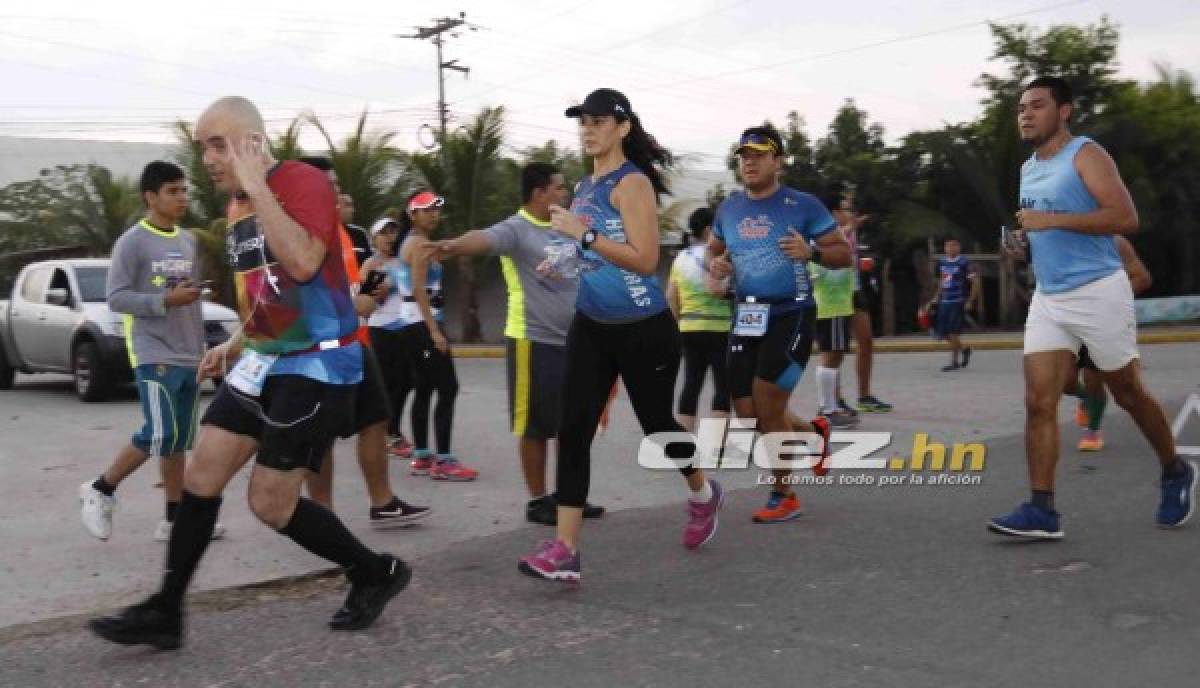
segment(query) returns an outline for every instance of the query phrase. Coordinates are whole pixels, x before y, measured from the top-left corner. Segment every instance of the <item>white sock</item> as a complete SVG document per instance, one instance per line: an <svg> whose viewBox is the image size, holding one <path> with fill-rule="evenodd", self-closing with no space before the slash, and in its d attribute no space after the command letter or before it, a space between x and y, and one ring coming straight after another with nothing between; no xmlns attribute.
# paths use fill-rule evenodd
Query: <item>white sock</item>
<svg viewBox="0 0 1200 688"><path fill-rule="evenodd" d="M817 366L818 399L821 413L833 411L837 408L836 390L837 378L837 369Z"/></svg>
<svg viewBox="0 0 1200 688"><path fill-rule="evenodd" d="M705 480L702 488L697 491L690 491L688 499L694 503L705 504L712 500L714 494L710 482Z"/></svg>

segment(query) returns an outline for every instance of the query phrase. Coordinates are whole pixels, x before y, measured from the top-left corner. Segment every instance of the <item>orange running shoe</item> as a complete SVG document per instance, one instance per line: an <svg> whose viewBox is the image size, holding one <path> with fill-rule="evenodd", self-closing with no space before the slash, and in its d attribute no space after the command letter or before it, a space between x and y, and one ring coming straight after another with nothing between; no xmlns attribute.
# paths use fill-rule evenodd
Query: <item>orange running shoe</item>
<svg viewBox="0 0 1200 688"><path fill-rule="evenodd" d="M819 477L827 475L829 471L829 467L827 464L830 454L831 426L829 420L823 416L819 416L811 420L814 430L822 437L822 443L821 456L819 462L812 467L813 474Z"/></svg>
<svg viewBox="0 0 1200 688"><path fill-rule="evenodd" d="M1078 451L1091 452L1096 452L1102 450L1104 446L1103 438L1100 431L1090 431L1085 432L1079 441L1078 446Z"/></svg>
<svg viewBox="0 0 1200 688"><path fill-rule="evenodd" d="M802 515L800 502L795 494L785 495L772 491L765 506L753 513L753 522L758 523L778 523L793 520Z"/></svg>

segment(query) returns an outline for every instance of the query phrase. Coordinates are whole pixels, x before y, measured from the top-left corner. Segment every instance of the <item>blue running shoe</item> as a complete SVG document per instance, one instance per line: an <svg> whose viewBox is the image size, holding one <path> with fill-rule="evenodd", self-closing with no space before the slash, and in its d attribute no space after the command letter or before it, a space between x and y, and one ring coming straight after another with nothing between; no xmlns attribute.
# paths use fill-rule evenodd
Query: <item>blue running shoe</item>
<svg viewBox="0 0 1200 688"><path fill-rule="evenodd" d="M1194 499L1196 486L1197 466L1193 461L1183 461L1186 470L1182 476L1166 479L1161 482L1161 499L1156 518L1157 525L1162 528L1175 528L1184 525L1190 517L1194 508Z"/></svg>
<svg viewBox="0 0 1200 688"><path fill-rule="evenodd" d="M1057 511L1046 511L1028 502L1022 504L1008 515L991 519L987 526L990 531L998 534L1035 540L1046 539L1060 539L1064 536L1060 526L1060 517Z"/></svg>

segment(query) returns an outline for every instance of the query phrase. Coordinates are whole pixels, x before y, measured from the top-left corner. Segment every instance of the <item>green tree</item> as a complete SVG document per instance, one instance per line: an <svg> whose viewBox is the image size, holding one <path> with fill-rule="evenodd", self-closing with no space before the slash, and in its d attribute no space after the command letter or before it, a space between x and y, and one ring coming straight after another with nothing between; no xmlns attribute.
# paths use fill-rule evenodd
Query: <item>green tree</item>
<svg viewBox="0 0 1200 688"><path fill-rule="evenodd" d="M316 115L309 116L309 120L323 137L342 192L351 196L355 204L354 222L366 226L378 219L393 203L389 195L402 158L399 150L392 144L398 133L392 130L368 130L368 112L364 110L349 135L337 144Z"/></svg>
<svg viewBox="0 0 1200 688"><path fill-rule="evenodd" d="M1141 231L1131 238L1155 279L1152 295L1197 293L1200 289L1195 267L1200 260L1200 243L1197 239L1197 218L1200 214L1200 176L1195 161L1200 159L1200 101L1194 76L1159 65L1157 79L1147 84L1127 84L1117 90L1091 132L1113 155L1139 210Z"/></svg>
<svg viewBox="0 0 1200 688"><path fill-rule="evenodd" d="M136 188L129 179L114 177L108 169L96 164L83 165L62 165L42 171L37 179L11 184L0 191L0 215L6 218L0 225L10 245L24 249L42 248L63 244L79 245L96 255L106 255L116 240L142 213L142 204Z"/></svg>
<svg viewBox="0 0 1200 688"><path fill-rule="evenodd" d="M466 231L495 223L512 212L520 201L513 164L503 158L504 110L498 107L484 109L463 126L439 139L439 150L432 153L415 153L403 157L405 169L398 182L410 189L417 185L431 187L448 200L443 212L442 236L456 236ZM461 339L466 342L476 342L482 339L477 289L482 269L487 259L463 257L452 265L455 288L461 295L464 305L461 315Z"/></svg>
<svg viewBox="0 0 1200 688"><path fill-rule="evenodd" d="M192 124L179 119L173 126L177 144L174 161L183 168L188 176L190 208L189 216L185 219L185 223L191 226L207 226L215 220L224 217L228 196L217 188L208 174L203 162L203 149L199 142L195 140Z"/></svg>

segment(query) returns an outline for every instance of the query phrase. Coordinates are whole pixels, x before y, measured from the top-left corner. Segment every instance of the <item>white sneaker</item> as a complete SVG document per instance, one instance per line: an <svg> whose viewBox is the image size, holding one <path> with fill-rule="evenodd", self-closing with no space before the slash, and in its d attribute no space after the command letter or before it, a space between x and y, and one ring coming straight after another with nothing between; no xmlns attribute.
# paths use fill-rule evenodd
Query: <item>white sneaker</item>
<svg viewBox="0 0 1200 688"><path fill-rule="evenodd" d="M112 514L116 504L116 498L106 495L94 488L91 481L82 484L79 489L79 496L81 503L81 519L86 529L95 537L102 540L107 540L112 534Z"/></svg>
<svg viewBox="0 0 1200 688"><path fill-rule="evenodd" d="M173 523L162 519L159 523L154 534L154 540L161 542L167 542L169 539ZM225 526L218 522L214 527L213 533L211 539L214 540L222 538L226 530Z"/></svg>

